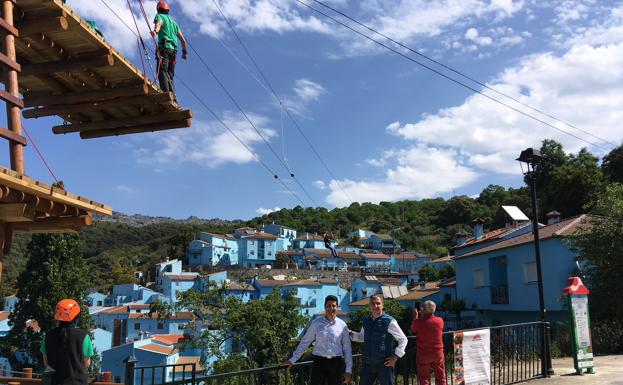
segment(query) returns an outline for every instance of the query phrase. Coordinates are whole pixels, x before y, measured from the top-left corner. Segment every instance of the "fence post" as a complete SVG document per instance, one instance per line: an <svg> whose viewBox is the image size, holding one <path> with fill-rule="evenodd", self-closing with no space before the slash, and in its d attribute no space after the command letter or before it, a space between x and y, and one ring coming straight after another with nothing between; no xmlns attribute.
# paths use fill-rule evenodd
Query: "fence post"
<svg viewBox="0 0 623 385"><path fill-rule="evenodd" d="M31 368L24 368L23 371L24 372L22 377L31 379L32 377L33 369Z"/></svg>
<svg viewBox="0 0 623 385"><path fill-rule="evenodd" d="M125 376L125 384L128 385L134 385L134 370L137 361L133 354L129 355L124 361L126 365Z"/></svg>
<svg viewBox="0 0 623 385"><path fill-rule="evenodd" d="M551 351L551 326L550 322L545 322L546 340L547 349L546 353L546 359L547 375L548 377L554 374L555 374L553 369Z"/></svg>

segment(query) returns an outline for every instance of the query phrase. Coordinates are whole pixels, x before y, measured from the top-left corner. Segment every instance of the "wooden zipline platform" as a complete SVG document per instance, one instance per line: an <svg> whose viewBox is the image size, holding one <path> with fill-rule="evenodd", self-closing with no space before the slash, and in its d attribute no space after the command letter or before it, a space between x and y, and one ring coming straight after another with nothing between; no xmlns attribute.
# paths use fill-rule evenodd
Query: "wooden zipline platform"
<svg viewBox="0 0 623 385"><path fill-rule="evenodd" d="M172 93L164 93L73 11L59 0L15 0L15 27L4 28L15 36L16 62L0 55L0 62L19 73L19 89L23 96L23 118L34 118L57 115L67 123L51 128L57 134L79 132L81 138L85 139L189 127L191 123L192 111L181 108Z"/></svg>

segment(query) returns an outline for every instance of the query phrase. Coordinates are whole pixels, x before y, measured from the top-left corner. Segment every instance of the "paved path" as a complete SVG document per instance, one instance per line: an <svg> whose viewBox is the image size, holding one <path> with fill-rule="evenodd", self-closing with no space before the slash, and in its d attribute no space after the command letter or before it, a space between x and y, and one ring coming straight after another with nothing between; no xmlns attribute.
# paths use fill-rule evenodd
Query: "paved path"
<svg viewBox="0 0 623 385"><path fill-rule="evenodd" d="M595 358L595 374L586 374L583 376L576 375L573 365L573 361L571 358L555 359L553 362L554 369L556 374L550 378L535 380L522 383L528 385L571 385L575 384L590 385L623 385L623 355L612 355L610 356L600 356Z"/></svg>

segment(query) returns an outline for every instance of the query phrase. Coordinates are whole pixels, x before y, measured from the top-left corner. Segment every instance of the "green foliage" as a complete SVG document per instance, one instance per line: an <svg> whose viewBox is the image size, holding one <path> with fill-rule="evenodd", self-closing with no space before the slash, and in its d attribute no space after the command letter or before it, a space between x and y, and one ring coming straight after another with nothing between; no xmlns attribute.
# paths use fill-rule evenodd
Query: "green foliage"
<svg viewBox="0 0 623 385"><path fill-rule="evenodd" d="M602 170L604 174L610 182L619 183L623 183L623 145L622 145L614 149L603 158L602 166Z"/></svg>
<svg viewBox="0 0 623 385"><path fill-rule="evenodd" d="M585 228L571 239L572 244L579 252L579 258L586 267L586 273L591 291L591 317L597 321L608 320L623 320L623 309L620 305L620 298L612 293L619 293L621 285L621 272L623 272L623 215L623 184L613 184L607 188L605 193L599 198L594 209L594 213L600 215L594 218L590 226Z"/></svg>
<svg viewBox="0 0 623 385"><path fill-rule="evenodd" d="M90 282L89 271L82 257L83 251L83 246L77 235L33 235L27 247L26 252L27 261L25 270L19 275L17 296L19 300L14 311L11 315L9 321L12 328L7 337L2 340L2 349L7 355L17 350L26 350L35 360L39 355L39 349L43 333L57 325L54 316L56 303L61 299L72 298L77 301L82 309L77 326L87 331L91 329L92 321L87 309L85 299ZM37 332L27 326L28 320L36 320L42 332Z"/></svg>
<svg viewBox="0 0 623 385"><path fill-rule="evenodd" d="M454 263L448 263L448 264L439 270L438 275L440 280L444 280L449 279L455 277L455 268Z"/></svg>
<svg viewBox="0 0 623 385"><path fill-rule="evenodd" d="M407 331L412 318L412 310L407 308L394 299L384 299L384 312L396 319L398 323L404 331ZM371 314L369 308L367 306L350 313L351 320L348 324L349 330L359 331L363 324L364 319Z"/></svg>
<svg viewBox="0 0 623 385"><path fill-rule="evenodd" d="M438 281L440 277L439 272L439 271L429 266L424 266L418 270L418 274L420 281L427 282L433 282Z"/></svg>
<svg viewBox="0 0 623 385"><path fill-rule="evenodd" d="M219 364L215 366L216 370L248 369L278 364L286 359L292 348L292 341L297 335L298 330L307 323L308 318L300 314L300 307L293 293L282 299L277 289L263 299L245 302L234 296L225 295L224 288L212 285L209 290L202 292L191 290L181 297L178 306L205 315L200 321L194 323L188 326L197 332L192 340L185 342L182 348L199 348L219 358ZM234 352L226 357L222 349L227 343L234 347Z"/></svg>

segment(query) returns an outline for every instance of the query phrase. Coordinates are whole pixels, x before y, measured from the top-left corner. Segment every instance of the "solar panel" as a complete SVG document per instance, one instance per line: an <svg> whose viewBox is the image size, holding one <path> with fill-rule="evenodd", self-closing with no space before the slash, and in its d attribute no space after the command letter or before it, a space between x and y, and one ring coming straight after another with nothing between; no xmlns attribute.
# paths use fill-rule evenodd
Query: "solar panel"
<svg viewBox="0 0 623 385"><path fill-rule="evenodd" d="M507 214L515 221L528 221L529 219L518 207L514 206L502 206L502 207Z"/></svg>

